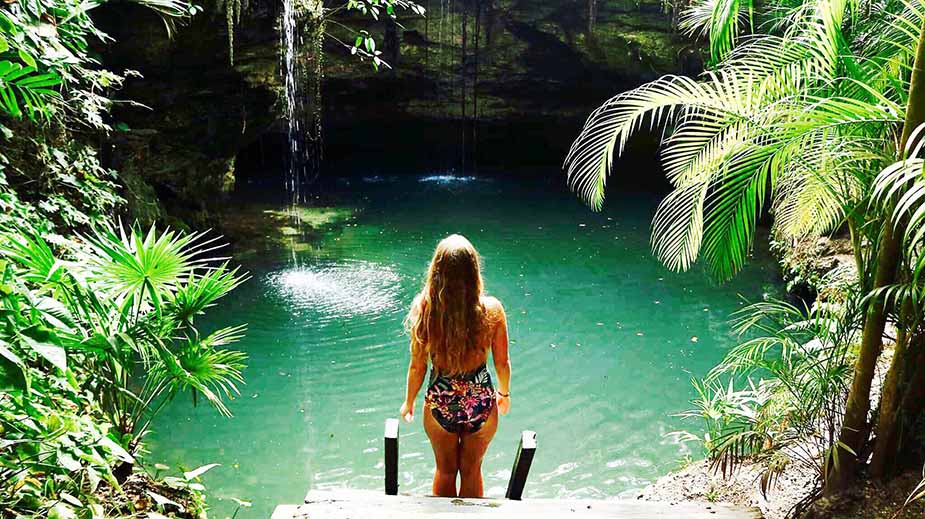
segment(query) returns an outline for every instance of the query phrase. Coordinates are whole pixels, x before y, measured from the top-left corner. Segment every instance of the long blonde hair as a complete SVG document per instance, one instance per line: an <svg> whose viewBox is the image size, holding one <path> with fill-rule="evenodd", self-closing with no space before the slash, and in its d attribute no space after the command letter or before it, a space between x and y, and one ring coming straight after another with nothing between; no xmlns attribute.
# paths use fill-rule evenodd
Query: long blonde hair
<svg viewBox="0 0 925 519"><path fill-rule="evenodd" d="M442 240L437 246L430 264L423 289L416 298L406 319L406 326L410 332L412 353L422 350L429 355L433 364L446 374L456 374L464 372L470 365L473 354L487 348L484 333L487 328L486 310L481 298L483 286L480 268L480 258L474 246L463 236L455 234Z"/></svg>

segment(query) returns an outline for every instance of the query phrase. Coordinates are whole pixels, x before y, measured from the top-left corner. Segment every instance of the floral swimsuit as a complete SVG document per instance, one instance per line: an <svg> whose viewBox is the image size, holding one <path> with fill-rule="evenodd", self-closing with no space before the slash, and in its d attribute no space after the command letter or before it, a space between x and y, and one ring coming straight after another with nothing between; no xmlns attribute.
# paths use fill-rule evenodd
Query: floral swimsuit
<svg viewBox="0 0 925 519"><path fill-rule="evenodd" d="M437 422L448 432L457 434L477 432L489 417L494 407L495 395L490 374L485 363L472 371L452 376L443 375L435 366L431 368L430 382L425 396L425 404Z"/></svg>

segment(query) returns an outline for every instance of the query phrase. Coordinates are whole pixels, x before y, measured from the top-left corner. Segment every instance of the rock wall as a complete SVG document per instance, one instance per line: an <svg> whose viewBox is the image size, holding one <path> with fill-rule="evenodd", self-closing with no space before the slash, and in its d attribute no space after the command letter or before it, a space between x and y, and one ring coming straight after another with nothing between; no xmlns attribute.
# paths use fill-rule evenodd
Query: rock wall
<svg viewBox="0 0 925 519"><path fill-rule="evenodd" d="M699 57L686 40L671 32L669 18L653 0L424 0L427 16L400 15L398 26L354 13L338 14L335 23L327 23L322 88L324 151L323 174L330 177L350 172L501 169L534 168L555 169L588 113L609 96L665 73L698 73ZM277 0L253 0L234 34L235 63L230 65L225 17L208 1L203 12L169 38L159 18L130 4L105 9L98 16L100 24L118 42L101 49L107 66L136 68L143 76L129 81L121 96L150 108L125 103L114 111L116 121L125 125L112 136L109 161L121 174L136 218L148 220L170 214L197 225L212 224L214 206L232 190L257 183L281 186L287 151L277 24L281 6ZM352 43L354 37L344 26L373 34L392 70L375 71L369 62L360 62L342 42Z"/></svg>
<svg viewBox="0 0 925 519"><path fill-rule="evenodd" d="M353 42L346 31L331 26L326 53L324 96L328 165L336 164L339 170L369 168L368 157L376 157L376 167L400 171L422 167L462 170L528 168L556 169L587 115L608 97L666 73L699 73L702 64L696 51L686 39L673 33L660 2L625 0L428 0L420 2L428 11L424 18L402 14L399 27L390 31L387 23L372 23L355 15L343 20L350 28L367 30L386 46L382 53L393 69L375 74L368 63L360 63L333 39Z"/></svg>
<svg viewBox="0 0 925 519"><path fill-rule="evenodd" d="M169 35L162 21L148 10L125 4L103 10L97 17L101 26L116 42L102 49L106 65L117 70L127 66L137 70L141 77L127 81L119 97L132 101L115 107L114 117L119 129L111 137L109 159L126 185L132 216L143 221L170 216L196 226L213 225L215 213L212 209L234 189L236 157L239 151L279 125L278 89L279 83L276 11L270 3L252 2L251 14L235 31L235 61L231 65L225 17L207 2L205 10Z"/></svg>

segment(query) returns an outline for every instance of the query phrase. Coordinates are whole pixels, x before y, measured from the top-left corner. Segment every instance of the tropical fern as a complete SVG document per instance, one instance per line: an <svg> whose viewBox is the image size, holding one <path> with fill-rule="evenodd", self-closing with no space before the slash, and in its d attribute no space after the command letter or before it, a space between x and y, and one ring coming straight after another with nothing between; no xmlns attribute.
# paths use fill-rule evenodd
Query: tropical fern
<svg viewBox="0 0 925 519"><path fill-rule="evenodd" d="M759 486L767 494L787 467L796 465L822 476L826 470L826 452L831 450L840 422L839 408L841 400L847 392L852 368L851 344L856 340L856 327L863 315L859 294L855 289L842 304L820 304L810 307L772 300L749 305L733 316L732 328L743 338L704 379L693 381L698 396L693 402L694 408L681 414L682 417L704 420L707 433L701 436L684 432L676 434L680 439L698 441L703 444L714 467L726 474L733 472L747 459L760 462Z"/></svg>
<svg viewBox="0 0 925 519"><path fill-rule="evenodd" d="M48 116L48 105L51 101L60 97L59 93L51 87L61 84L61 79L56 73L37 73L35 66L26 66L3 59L0 63L0 108L9 115L15 118L21 118L24 114L29 118L34 120L38 117L44 118Z"/></svg>

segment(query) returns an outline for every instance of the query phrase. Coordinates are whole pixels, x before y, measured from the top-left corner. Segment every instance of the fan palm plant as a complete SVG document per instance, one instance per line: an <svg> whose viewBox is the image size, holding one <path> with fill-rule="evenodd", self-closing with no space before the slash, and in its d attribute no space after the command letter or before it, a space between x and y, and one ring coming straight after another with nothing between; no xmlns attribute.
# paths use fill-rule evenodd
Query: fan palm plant
<svg viewBox="0 0 925 519"><path fill-rule="evenodd" d="M185 234L152 228L145 233L121 226L96 230L72 247L73 260L59 259L41 238L18 234L5 236L0 245L0 254L16 263L23 279L32 281L59 303L52 315L72 331L58 330L54 333L67 339L62 348L83 353L92 389L127 452L134 453L160 409L184 390L203 397L223 415L231 415L224 401L237 395L245 354L224 348L242 337L244 326L225 328L203 337L195 326L195 317L246 280L246 276L219 258L210 255L219 245L202 234Z"/></svg>

